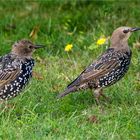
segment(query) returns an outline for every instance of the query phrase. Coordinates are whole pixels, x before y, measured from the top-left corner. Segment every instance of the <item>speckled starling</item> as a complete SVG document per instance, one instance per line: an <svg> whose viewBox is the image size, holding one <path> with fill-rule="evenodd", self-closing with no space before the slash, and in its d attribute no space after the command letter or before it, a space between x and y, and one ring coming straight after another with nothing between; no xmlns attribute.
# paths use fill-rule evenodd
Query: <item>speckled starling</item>
<svg viewBox="0 0 140 140"><path fill-rule="evenodd" d="M128 38L130 37L131 33L135 31L140 30L140 28L120 27L113 32L113 33L111 37L111 43L109 48L95 61L84 70L73 82L68 85L64 92L59 95L58 98L60 98L72 92L78 91L78 90L90 88L90 89L94 89L94 95L97 103L99 103L99 99L100 95L105 97L102 91L103 88L111 85L115 83L123 77L127 71L129 67L131 59L131 51L128 45Z"/></svg>
<svg viewBox="0 0 140 140"><path fill-rule="evenodd" d="M35 45L31 42L27 40L21 40L12 45L12 50L9 54L3 55L5 56L0 57L0 100L7 100L18 95L26 84L27 84L29 80L32 75L32 69L34 65L34 61L32 58L32 53L33 53L35 49L43 47L40 45Z"/></svg>

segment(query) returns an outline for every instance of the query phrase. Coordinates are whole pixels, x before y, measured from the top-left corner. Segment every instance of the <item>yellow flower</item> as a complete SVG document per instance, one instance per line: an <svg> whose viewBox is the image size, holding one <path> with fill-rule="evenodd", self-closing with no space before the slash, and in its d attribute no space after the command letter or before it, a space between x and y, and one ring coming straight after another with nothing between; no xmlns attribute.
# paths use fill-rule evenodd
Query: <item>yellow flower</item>
<svg viewBox="0 0 140 140"><path fill-rule="evenodd" d="M105 44L105 43L107 39L105 37L101 37L103 38L98 39L96 43L97 45L101 45Z"/></svg>
<svg viewBox="0 0 140 140"><path fill-rule="evenodd" d="M68 52L72 50L73 45L71 44L67 44L65 47L65 51Z"/></svg>

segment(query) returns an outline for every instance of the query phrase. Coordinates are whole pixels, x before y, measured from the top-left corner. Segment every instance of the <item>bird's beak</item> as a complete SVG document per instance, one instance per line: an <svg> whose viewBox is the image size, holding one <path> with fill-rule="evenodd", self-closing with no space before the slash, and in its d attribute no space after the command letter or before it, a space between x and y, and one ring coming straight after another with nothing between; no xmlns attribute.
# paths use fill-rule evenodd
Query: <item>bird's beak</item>
<svg viewBox="0 0 140 140"><path fill-rule="evenodd" d="M37 49L45 47L44 45L35 45L34 48Z"/></svg>
<svg viewBox="0 0 140 140"><path fill-rule="evenodd" d="M140 28L131 28L130 31L131 32L137 31L140 30Z"/></svg>

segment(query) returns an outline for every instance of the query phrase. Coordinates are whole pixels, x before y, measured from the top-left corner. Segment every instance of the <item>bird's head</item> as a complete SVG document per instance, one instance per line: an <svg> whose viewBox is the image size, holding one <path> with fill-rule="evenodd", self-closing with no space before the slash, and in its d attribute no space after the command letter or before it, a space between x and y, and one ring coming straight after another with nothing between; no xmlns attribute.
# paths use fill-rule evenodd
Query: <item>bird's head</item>
<svg viewBox="0 0 140 140"><path fill-rule="evenodd" d="M33 55L32 54L35 50L36 49L41 48L44 46L42 45L36 45L31 42L31 41L23 39L23 40L18 41L13 44L12 49L12 53L20 57L29 58Z"/></svg>
<svg viewBox="0 0 140 140"><path fill-rule="evenodd" d="M111 37L111 44L112 48L114 46L122 45L123 44L127 44L127 41L131 34L135 31L136 31L140 30L140 28L125 27L120 27L116 29L113 33Z"/></svg>

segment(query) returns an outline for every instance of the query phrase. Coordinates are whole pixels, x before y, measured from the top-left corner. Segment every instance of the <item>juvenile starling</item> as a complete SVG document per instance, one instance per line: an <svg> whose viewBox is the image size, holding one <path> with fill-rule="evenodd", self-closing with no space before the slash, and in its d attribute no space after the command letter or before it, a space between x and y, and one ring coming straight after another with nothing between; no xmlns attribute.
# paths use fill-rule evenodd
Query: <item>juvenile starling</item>
<svg viewBox="0 0 140 140"><path fill-rule="evenodd" d="M14 44L13 43L12 49L10 53L5 55L5 56L0 57L0 100L7 100L18 95L25 85L28 83L29 79L32 75L32 69L34 65L34 61L32 58L32 54L34 51L34 50L43 47L40 45L35 45L31 42L27 40L23 40L19 41Z"/></svg>
<svg viewBox="0 0 140 140"><path fill-rule="evenodd" d="M111 85L115 83L123 77L127 71L128 70L131 59L131 50L130 50L128 45L128 41L127 41L130 36L132 32L139 30L140 30L140 28L120 27L113 32L113 33L111 37L111 43L109 48L95 61L84 70L73 82L68 85L64 92L57 96L60 98L72 92L78 91L78 90L90 88L90 89L94 89L94 95L97 103L99 103L99 98L100 96L104 96L105 97L102 91L103 88Z"/></svg>

